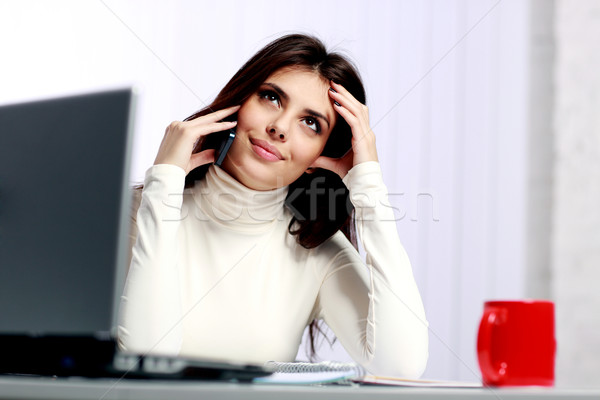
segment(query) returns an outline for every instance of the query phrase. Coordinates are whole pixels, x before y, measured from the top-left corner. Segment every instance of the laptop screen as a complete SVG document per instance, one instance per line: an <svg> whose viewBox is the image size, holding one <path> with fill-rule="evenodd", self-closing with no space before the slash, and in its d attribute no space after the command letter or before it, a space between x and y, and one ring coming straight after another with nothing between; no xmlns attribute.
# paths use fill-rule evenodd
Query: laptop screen
<svg viewBox="0 0 600 400"><path fill-rule="evenodd" d="M132 129L132 90L124 89L0 107L0 334L87 334L104 331L115 331L118 302L124 279L129 223L129 165Z"/></svg>

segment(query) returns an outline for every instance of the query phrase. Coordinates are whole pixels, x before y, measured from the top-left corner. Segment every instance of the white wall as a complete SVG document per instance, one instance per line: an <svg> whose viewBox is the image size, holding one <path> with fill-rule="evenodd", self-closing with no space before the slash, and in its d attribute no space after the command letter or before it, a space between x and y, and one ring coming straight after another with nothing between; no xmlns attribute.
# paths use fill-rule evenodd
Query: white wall
<svg viewBox="0 0 600 400"><path fill-rule="evenodd" d="M379 154L393 203L399 210L398 229L413 264L430 323L430 361L425 376L477 381L479 373L475 358L475 334L484 299L524 297L524 229L527 109L528 3L515 0L393 1L340 0L332 1L161 1L0 1L0 49L2 56L0 79L0 103L134 84L141 89L137 122L132 180L139 181L152 161L165 128L171 120L182 119L209 102L232 75L258 49L281 34L297 31L319 35L330 47L346 51L357 63L366 84L372 125L377 135ZM323 358L346 359L343 350L337 347Z"/></svg>
<svg viewBox="0 0 600 400"><path fill-rule="evenodd" d="M556 55L554 117L554 177L552 220L552 292L556 302L558 347L557 352L557 384L563 386L600 386L600 299L598 288L600 277L600 89L600 54L598 45L600 41L600 2L591 0L572 2L557 0L555 17Z"/></svg>

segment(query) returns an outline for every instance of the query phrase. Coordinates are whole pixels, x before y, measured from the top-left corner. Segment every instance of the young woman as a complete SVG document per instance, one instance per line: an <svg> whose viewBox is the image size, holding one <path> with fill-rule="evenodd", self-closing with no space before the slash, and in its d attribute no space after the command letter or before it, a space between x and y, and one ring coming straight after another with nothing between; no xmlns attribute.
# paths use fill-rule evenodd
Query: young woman
<svg viewBox="0 0 600 400"><path fill-rule="evenodd" d="M363 86L353 65L337 53L328 53L318 38L297 34L281 37L262 49L241 68L208 107L183 121L169 124L153 166L147 171L133 233L135 239L125 290L122 297L119 342L123 350L259 363L294 360L306 325L310 325L314 351L314 333L319 319L325 321L354 360L371 373L415 377L423 372L428 355L427 321L409 261L399 239L377 157L374 134L370 127ZM236 137L221 167L214 166L214 137L235 127ZM355 248L354 218L366 255L366 264Z"/></svg>

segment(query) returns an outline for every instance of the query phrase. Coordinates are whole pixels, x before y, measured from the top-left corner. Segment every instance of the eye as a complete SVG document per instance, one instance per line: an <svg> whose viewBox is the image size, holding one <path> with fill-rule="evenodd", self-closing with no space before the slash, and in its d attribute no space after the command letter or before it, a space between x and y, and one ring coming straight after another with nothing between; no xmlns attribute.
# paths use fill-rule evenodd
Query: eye
<svg viewBox="0 0 600 400"><path fill-rule="evenodd" d="M317 133L321 133L321 128L319 123L315 118L311 117L308 117L304 119L305 124L311 129L312 129Z"/></svg>
<svg viewBox="0 0 600 400"><path fill-rule="evenodd" d="M279 107L279 97L275 92L268 90L263 90L258 93L258 96L262 99L266 100L270 102L275 102L274 104Z"/></svg>

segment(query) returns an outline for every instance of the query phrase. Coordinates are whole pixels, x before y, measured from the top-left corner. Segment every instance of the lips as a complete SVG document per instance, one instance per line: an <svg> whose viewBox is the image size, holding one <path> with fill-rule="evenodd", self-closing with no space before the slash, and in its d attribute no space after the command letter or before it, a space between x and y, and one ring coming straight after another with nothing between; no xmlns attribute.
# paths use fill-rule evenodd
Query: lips
<svg viewBox="0 0 600 400"><path fill-rule="evenodd" d="M272 145L266 141L258 139L249 139L253 146L260 147L257 149L261 156L265 155L269 158L283 160L283 157L276 147Z"/></svg>

